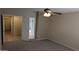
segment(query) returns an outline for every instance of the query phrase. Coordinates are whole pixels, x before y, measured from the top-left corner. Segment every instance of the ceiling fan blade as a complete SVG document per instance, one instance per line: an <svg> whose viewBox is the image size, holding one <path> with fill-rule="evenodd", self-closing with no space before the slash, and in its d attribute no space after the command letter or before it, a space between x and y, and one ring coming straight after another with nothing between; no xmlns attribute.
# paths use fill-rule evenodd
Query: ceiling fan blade
<svg viewBox="0 0 79 59"><path fill-rule="evenodd" d="M62 15L62 13L56 12L52 12L55 14Z"/></svg>

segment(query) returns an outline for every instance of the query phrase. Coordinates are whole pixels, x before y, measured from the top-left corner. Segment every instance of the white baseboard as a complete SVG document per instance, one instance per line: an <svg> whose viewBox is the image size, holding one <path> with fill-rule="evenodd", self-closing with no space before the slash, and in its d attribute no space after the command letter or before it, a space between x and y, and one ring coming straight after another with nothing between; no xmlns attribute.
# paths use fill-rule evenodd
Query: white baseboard
<svg viewBox="0 0 79 59"><path fill-rule="evenodd" d="M52 41L59 44L67 47L73 50L74 51L78 51L78 49L76 49L66 44L63 44L59 42L52 40L50 41Z"/></svg>

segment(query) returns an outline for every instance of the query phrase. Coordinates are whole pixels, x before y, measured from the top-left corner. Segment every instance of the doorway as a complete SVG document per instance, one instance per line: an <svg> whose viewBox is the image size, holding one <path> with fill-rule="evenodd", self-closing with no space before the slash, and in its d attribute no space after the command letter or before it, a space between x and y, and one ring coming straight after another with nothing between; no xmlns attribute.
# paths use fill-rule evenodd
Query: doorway
<svg viewBox="0 0 79 59"><path fill-rule="evenodd" d="M35 21L36 21L34 17L29 17L29 39L35 39Z"/></svg>
<svg viewBox="0 0 79 59"><path fill-rule="evenodd" d="M3 48L5 51L7 47L8 50L8 47L9 43L15 42L21 40L22 35L21 34L22 30L21 32L22 28L22 16L7 16L3 15Z"/></svg>
<svg viewBox="0 0 79 59"><path fill-rule="evenodd" d="M13 35L11 26L12 26L11 22L12 20L12 16L4 16L3 19L3 35L4 33L3 41L5 42L9 42L13 40Z"/></svg>

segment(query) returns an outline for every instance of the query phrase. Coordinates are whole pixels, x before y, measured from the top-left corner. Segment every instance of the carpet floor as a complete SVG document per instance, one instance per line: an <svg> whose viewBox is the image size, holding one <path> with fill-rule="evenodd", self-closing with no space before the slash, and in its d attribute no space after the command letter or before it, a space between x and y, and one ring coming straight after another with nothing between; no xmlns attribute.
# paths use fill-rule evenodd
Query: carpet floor
<svg viewBox="0 0 79 59"><path fill-rule="evenodd" d="M30 41L26 41L16 40L18 41L8 42L4 43L3 50L10 51L72 51L72 49L70 49L64 46L53 42L49 40L38 40Z"/></svg>

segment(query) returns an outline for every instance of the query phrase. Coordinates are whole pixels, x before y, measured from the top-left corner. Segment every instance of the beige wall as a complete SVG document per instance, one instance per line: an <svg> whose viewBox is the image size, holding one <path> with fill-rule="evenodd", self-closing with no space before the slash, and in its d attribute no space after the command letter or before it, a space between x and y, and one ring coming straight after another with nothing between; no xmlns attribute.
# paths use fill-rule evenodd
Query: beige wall
<svg viewBox="0 0 79 59"><path fill-rule="evenodd" d="M39 40L46 39L48 39L48 19L40 15L38 21L37 34Z"/></svg>
<svg viewBox="0 0 79 59"><path fill-rule="evenodd" d="M49 39L56 42L71 48L75 50L79 50L79 12L75 13L77 12L73 13L64 14L60 16L52 16L54 17L50 18L49 27L49 33L50 31L49 35Z"/></svg>

